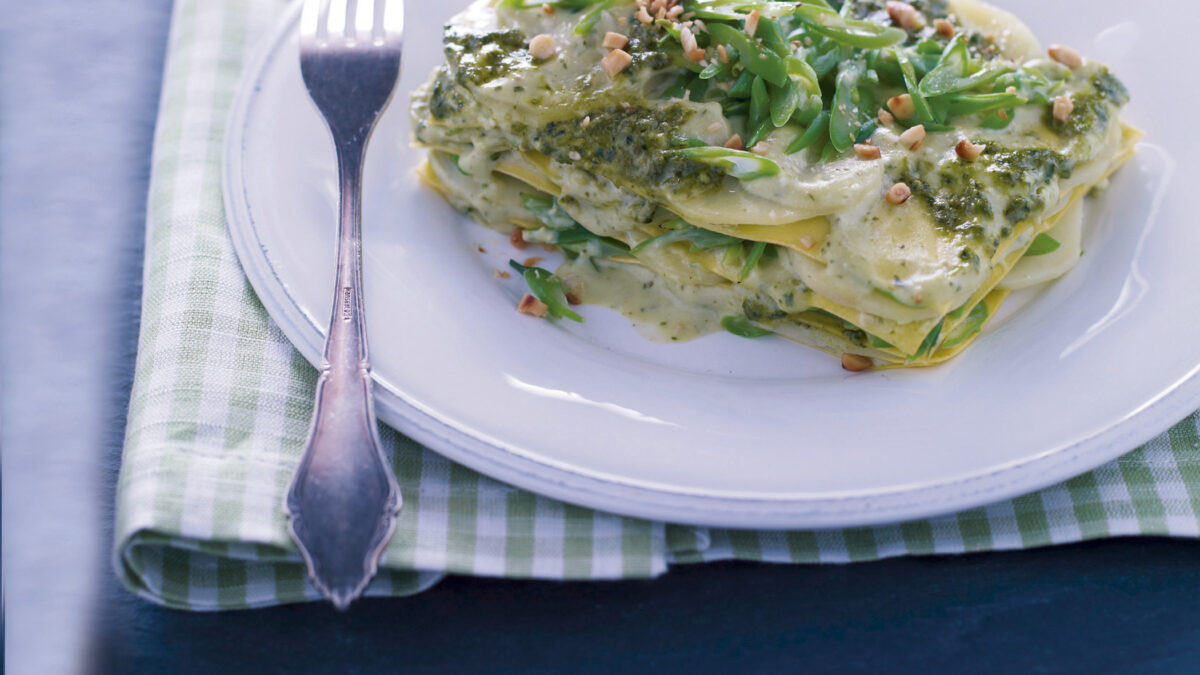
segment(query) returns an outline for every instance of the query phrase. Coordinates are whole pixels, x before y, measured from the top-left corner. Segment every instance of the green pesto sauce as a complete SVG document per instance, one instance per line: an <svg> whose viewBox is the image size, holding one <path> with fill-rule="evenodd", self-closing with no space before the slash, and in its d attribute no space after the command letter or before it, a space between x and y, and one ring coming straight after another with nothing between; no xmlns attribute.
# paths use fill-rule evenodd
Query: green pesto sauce
<svg viewBox="0 0 1200 675"><path fill-rule="evenodd" d="M643 24L639 21L631 19L630 23L631 27L628 34L629 42L623 49L634 58L631 64L625 71L626 75L631 76L646 68L657 70L668 67L671 63L670 57L659 48L660 36L657 26L653 24Z"/></svg>
<svg viewBox="0 0 1200 675"><path fill-rule="evenodd" d="M901 169L900 180L909 186L914 195L925 203L938 226L949 232L969 233L974 239L983 236L983 229L978 220L993 216L992 205L987 196L985 188L973 171L960 164L952 165L935 174L929 164L922 162L910 164L906 161Z"/></svg>
<svg viewBox="0 0 1200 675"><path fill-rule="evenodd" d="M1053 116L1052 108L1047 108L1044 121L1050 129L1062 137L1072 139L1093 132L1099 128L1105 128L1120 108L1129 102L1130 97L1125 85L1107 69L1103 69L1092 78L1091 91L1073 96L1074 110L1066 121L1060 121Z"/></svg>
<svg viewBox="0 0 1200 675"><path fill-rule="evenodd" d="M695 194L712 188L722 182L724 174L721 169L697 161L682 158L673 153L671 141L673 130L679 129L694 113L681 105L668 105L656 110L637 108L629 110L616 106L589 113L590 124L584 129L576 118L548 123L533 135L533 144L541 152L562 163L573 163L610 179L635 184L654 186L677 194ZM580 159L572 159L573 153Z"/></svg>
<svg viewBox="0 0 1200 675"><path fill-rule="evenodd" d="M748 300L743 301L743 312L747 319L758 322L763 322L780 320L788 317L788 313L773 304L759 300Z"/></svg>
<svg viewBox="0 0 1200 675"><path fill-rule="evenodd" d="M527 50L528 39L522 31L516 29L486 33L472 33L459 26L446 26L444 40L445 52L459 83L482 86L515 70L533 66L533 59Z"/></svg>
<svg viewBox="0 0 1200 675"><path fill-rule="evenodd" d="M1036 188L1048 184L1056 178L1069 180L1075 167L1075 161L1065 155L1051 150L1035 148L1021 149L1008 149L996 143L988 143L981 161L983 172L996 184L1009 189L1024 185L1030 185Z"/></svg>
<svg viewBox="0 0 1200 675"><path fill-rule="evenodd" d="M1025 222L1042 211L1046 204L1039 191L1056 179L1065 180L1070 178L1077 163L1068 156L1051 150L1038 148L1010 149L994 142L987 144L984 154L975 162L950 164L935 173L930 165L923 163L905 164L900 177L928 207L936 223L947 231L966 232L974 239L979 240L984 232L977 220L993 216L993 206L987 195L987 186L995 187L1012 196L1004 209L1004 215L1011 225ZM1000 234L1005 237L1011 234L1012 228L1006 226Z"/></svg>
<svg viewBox="0 0 1200 675"><path fill-rule="evenodd" d="M445 68L440 68L430 94L430 115L437 119L445 119L452 116L461 110L467 104L467 100L458 86L448 73Z"/></svg>
<svg viewBox="0 0 1200 675"><path fill-rule="evenodd" d="M1046 204L1039 191L1041 187L1048 185L1055 179L1069 180L1075 168L1075 161L1065 155L1046 149L1033 148L1019 149L1009 149L991 142L982 157L983 172L993 183L1011 192L1018 187L1026 187L1027 193L1013 196L1005 207L1004 213L1009 222L1014 225L1028 220L1043 210Z"/></svg>

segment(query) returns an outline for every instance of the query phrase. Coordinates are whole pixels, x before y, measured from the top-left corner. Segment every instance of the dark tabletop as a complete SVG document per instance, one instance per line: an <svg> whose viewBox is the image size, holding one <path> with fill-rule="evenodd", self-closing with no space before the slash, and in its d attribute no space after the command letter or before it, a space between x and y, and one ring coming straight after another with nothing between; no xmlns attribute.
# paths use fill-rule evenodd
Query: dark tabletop
<svg viewBox="0 0 1200 675"><path fill-rule="evenodd" d="M169 0L43 0L5 5L0 25L0 445L3 449L3 559L7 617L5 655L10 673L373 672L592 671L1031 672L1200 672L1200 543L1188 541L1115 540L1048 550L892 561L836 567L724 564L679 568L658 581L567 584L455 578L416 598L362 601L344 615L319 605L208 615L166 611L125 594L110 570L111 510L137 337L145 201L154 121L170 12Z"/></svg>

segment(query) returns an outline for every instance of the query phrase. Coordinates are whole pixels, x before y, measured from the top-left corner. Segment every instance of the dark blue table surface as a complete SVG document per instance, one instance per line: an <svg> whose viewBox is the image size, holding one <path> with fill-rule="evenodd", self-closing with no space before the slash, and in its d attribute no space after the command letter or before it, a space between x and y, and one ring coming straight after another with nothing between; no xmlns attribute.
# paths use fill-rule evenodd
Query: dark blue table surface
<svg viewBox="0 0 1200 675"><path fill-rule="evenodd" d="M1051 672L1197 672L1200 666L1200 542L1158 540L1117 540L1048 550L892 561L843 567L778 567L728 563L680 569L655 582L569 584L453 579L414 599L364 601L342 616L319 604L207 616L166 611L124 594L110 571L111 507L136 344L145 202L154 119L170 12L168 0L44 0L6 6L0 24L0 443L3 450L3 555L7 612L5 659L11 673L368 672L626 671Z"/></svg>

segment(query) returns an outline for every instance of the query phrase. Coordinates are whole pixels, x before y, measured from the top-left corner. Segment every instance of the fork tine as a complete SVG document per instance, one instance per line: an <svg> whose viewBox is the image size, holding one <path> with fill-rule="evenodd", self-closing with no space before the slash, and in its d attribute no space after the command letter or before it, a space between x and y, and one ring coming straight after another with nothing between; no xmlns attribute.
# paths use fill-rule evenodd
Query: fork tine
<svg viewBox="0 0 1200 675"><path fill-rule="evenodd" d="M376 9L375 13L376 21L374 28L374 33L376 40L383 40L388 39L397 40L402 36L404 20L404 0L375 0Z"/></svg>
<svg viewBox="0 0 1200 675"><path fill-rule="evenodd" d="M303 5L300 22L300 34L303 41L324 41L326 37L326 25L328 13L329 0L306 0Z"/></svg>
<svg viewBox="0 0 1200 675"><path fill-rule="evenodd" d="M373 33L372 28L374 5L374 0L349 0L348 12L354 27L354 39L364 42L370 42Z"/></svg>
<svg viewBox="0 0 1200 675"><path fill-rule="evenodd" d="M325 24L327 32L327 37L338 42L342 42L348 33L347 0L327 0L329 4Z"/></svg>

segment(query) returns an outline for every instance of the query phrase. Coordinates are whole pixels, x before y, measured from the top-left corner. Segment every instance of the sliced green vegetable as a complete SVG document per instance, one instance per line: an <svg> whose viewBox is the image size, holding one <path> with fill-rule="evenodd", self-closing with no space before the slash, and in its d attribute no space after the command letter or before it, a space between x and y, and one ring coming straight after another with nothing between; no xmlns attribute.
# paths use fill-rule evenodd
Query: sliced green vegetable
<svg viewBox="0 0 1200 675"><path fill-rule="evenodd" d="M724 148L710 147L703 148L687 148L673 151L676 155L721 168L733 177L745 181L750 181L779 174L781 168L771 160L752 153Z"/></svg>
<svg viewBox="0 0 1200 675"><path fill-rule="evenodd" d="M793 154L811 146L820 139L828 136L828 132L830 120L830 111L823 110L812 124L790 144L786 150L786 154Z"/></svg>
<svg viewBox="0 0 1200 675"><path fill-rule="evenodd" d="M1042 233L1037 236L1028 250L1025 254L1025 257L1033 257L1046 255L1058 250L1062 244L1047 234Z"/></svg>
<svg viewBox="0 0 1200 675"><path fill-rule="evenodd" d="M595 7L584 16L575 27L574 33L581 36L590 34L600 20L602 12L610 8L617 0L600 0Z"/></svg>
<svg viewBox="0 0 1200 675"><path fill-rule="evenodd" d="M774 131L775 127L771 119L768 117L760 121L757 126L753 128L751 135L745 142L746 147L752 148L767 137L770 133Z"/></svg>
<svg viewBox="0 0 1200 675"><path fill-rule="evenodd" d="M759 21L755 36L765 46L781 57L785 58L791 55L792 50L785 37L782 29L778 20L764 16Z"/></svg>
<svg viewBox="0 0 1200 675"><path fill-rule="evenodd" d="M997 93L995 94L959 95L951 100L947 109L948 115L955 116L980 113L1003 109L1010 109L1029 102L1019 94Z"/></svg>
<svg viewBox="0 0 1200 675"><path fill-rule="evenodd" d="M921 305L913 304L905 302L889 291L879 288L875 288L873 292L902 306L914 309L925 309Z"/></svg>
<svg viewBox="0 0 1200 675"><path fill-rule="evenodd" d="M932 354L939 342L945 321L943 318L927 336L920 346L917 352L906 359L905 364L909 365Z"/></svg>
<svg viewBox="0 0 1200 675"><path fill-rule="evenodd" d="M919 83L919 90L923 96L935 96L962 90L962 82L968 77L968 59L967 44L962 34L957 34L946 47L935 68L926 75Z"/></svg>
<svg viewBox="0 0 1200 675"><path fill-rule="evenodd" d="M551 272L541 268L524 266L511 259L509 265L517 271L521 273L531 293L547 306L550 315L557 319L565 318L581 323L585 321L582 317L571 309L564 290L562 280Z"/></svg>
<svg viewBox="0 0 1200 675"><path fill-rule="evenodd" d="M793 78L784 89L771 88L770 119L776 128L784 126L794 115L806 94Z"/></svg>
<svg viewBox="0 0 1200 675"><path fill-rule="evenodd" d="M608 258L620 255L630 255L630 248L621 241L608 237L603 237L595 234L580 225L576 225L569 229L555 231L554 244L563 249L572 258L585 253L591 257Z"/></svg>
<svg viewBox="0 0 1200 675"><path fill-rule="evenodd" d="M686 242L691 244L690 251L695 252L739 244L744 240L738 238L706 230L692 226L680 220L665 224L661 227L673 230L642 242L632 249L631 253L635 255L651 246L660 246L677 242ZM682 225L673 226L674 222Z"/></svg>
<svg viewBox="0 0 1200 675"><path fill-rule="evenodd" d="M739 282L745 281L758 265L767 249L768 244L764 242L755 242L751 248L739 277Z"/></svg>
<svg viewBox="0 0 1200 675"><path fill-rule="evenodd" d="M920 90L915 67L904 50L893 50L889 53L894 55L900 67L907 91L912 99L918 121L928 123L940 122L944 121L944 117L935 116L928 102Z"/></svg>
<svg viewBox="0 0 1200 675"><path fill-rule="evenodd" d="M789 74L795 83L797 80L803 91L820 99L821 93L820 78L811 65L803 59L792 56L786 59L785 64Z"/></svg>
<svg viewBox="0 0 1200 675"><path fill-rule="evenodd" d="M706 80L708 80L716 77L729 68L729 64L724 64L717 60L705 67L699 74L699 78Z"/></svg>
<svg viewBox="0 0 1200 675"><path fill-rule="evenodd" d="M558 201L554 197L522 193L521 198L523 206L537 217L540 222L553 229L566 229L576 225L576 221L558 205Z"/></svg>
<svg viewBox="0 0 1200 675"><path fill-rule="evenodd" d="M777 86L782 87L786 85L789 77L784 60L779 55L768 49L763 49L744 32L726 24L713 23L708 25L709 34L715 42L734 47L738 52L741 61L748 70Z"/></svg>
<svg viewBox="0 0 1200 675"><path fill-rule="evenodd" d="M873 335L868 334L869 338L869 343L872 348L879 349L895 349L895 346Z"/></svg>
<svg viewBox="0 0 1200 675"><path fill-rule="evenodd" d="M754 339L769 336L775 334L771 331L760 327L753 323L748 319L742 316L726 316L721 321L722 327L728 332L743 338Z"/></svg>
<svg viewBox="0 0 1200 675"><path fill-rule="evenodd" d="M986 302L980 302L973 308L965 321L955 329L953 333L941 344L940 349L951 349L961 345L980 332L987 321L989 316L989 310Z"/></svg>
<svg viewBox="0 0 1200 675"><path fill-rule="evenodd" d="M858 104L859 91L858 93L859 80L863 74L865 66L861 59L842 63L839 69L831 112L830 137L834 146L838 152L844 152L853 146L863 119L863 114Z"/></svg>
<svg viewBox="0 0 1200 675"><path fill-rule="evenodd" d="M907 33L899 29L867 21L847 19L835 12L811 2L798 4L795 10L795 16L807 23L818 33L843 44L864 49L876 49L888 47L903 42L907 37Z"/></svg>
<svg viewBox="0 0 1200 675"><path fill-rule="evenodd" d="M769 115L770 99L765 80L761 77L756 77L753 82L751 92L751 98L749 118L749 127L756 128Z"/></svg>
<svg viewBox="0 0 1200 675"><path fill-rule="evenodd" d="M729 90L728 95L733 98L739 98L744 99L751 97L753 83L756 76L753 72L748 69L743 69Z"/></svg>

